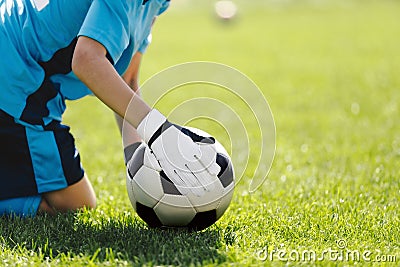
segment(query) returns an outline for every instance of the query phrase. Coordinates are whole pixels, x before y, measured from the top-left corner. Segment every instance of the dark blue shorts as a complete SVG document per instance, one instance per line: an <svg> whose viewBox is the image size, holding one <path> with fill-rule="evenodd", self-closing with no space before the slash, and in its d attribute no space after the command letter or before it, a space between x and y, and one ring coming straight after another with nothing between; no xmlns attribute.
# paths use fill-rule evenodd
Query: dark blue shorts
<svg viewBox="0 0 400 267"><path fill-rule="evenodd" d="M75 146L75 142L73 137L70 133L70 128L62 124L58 121L54 121L46 126L34 126L22 123L16 120L6 113L0 110L0 200L33 196L39 196L43 193L57 190L65 188L79 181L83 178L84 172L80 160L80 156Z"/></svg>

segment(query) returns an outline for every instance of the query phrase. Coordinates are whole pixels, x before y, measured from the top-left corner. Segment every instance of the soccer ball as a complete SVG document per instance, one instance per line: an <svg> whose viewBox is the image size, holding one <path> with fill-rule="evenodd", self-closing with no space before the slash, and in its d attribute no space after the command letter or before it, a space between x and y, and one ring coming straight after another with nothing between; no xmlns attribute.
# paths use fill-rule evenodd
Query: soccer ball
<svg viewBox="0 0 400 267"><path fill-rule="evenodd" d="M227 152L221 144L216 139L216 145L217 155L216 162L222 168L214 181L214 189L199 197L191 193L184 195L180 193L172 181L167 177L163 171L159 172L148 166L155 166L154 157L151 157L149 148L145 143L141 143L134 152L127 165L126 184L129 198L132 205L141 219L147 223L151 228L183 228L196 231L202 230L214 224L224 213L230 204L233 194L235 182L234 171L231 160ZM192 131L203 136L210 136L210 135L198 129L194 128L188 127Z"/></svg>

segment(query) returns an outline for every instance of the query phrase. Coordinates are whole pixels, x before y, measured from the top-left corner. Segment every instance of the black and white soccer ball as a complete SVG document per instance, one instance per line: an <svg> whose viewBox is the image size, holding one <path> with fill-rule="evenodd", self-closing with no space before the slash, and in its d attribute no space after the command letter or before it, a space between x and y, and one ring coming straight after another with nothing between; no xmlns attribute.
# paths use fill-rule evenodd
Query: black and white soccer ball
<svg viewBox="0 0 400 267"><path fill-rule="evenodd" d="M224 213L230 204L233 195L235 182L234 171L230 156L221 144L216 139L216 145L217 155L216 162L221 168L221 170L213 182L215 186L213 190L207 192L202 196L196 196L192 193L182 194L163 171L159 172L149 166L156 164L149 148L145 143L141 143L134 152L131 159L127 162L127 174L126 182L128 194L130 201L140 218L144 221L152 228L183 228L196 231L202 230L214 224ZM210 135L196 128L189 128L194 132L203 136L210 136Z"/></svg>

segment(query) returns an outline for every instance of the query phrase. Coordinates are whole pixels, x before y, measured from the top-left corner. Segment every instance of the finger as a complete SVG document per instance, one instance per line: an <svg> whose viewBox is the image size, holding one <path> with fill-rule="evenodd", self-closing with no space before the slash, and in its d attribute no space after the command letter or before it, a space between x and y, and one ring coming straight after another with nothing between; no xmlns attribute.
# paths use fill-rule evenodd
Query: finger
<svg viewBox="0 0 400 267"><path fill-rule="evenodd" d="M201 196L204 195L204 191L210 190L208 188L208 187L211 182L209 175L205 172L193 173L188 165L185 166L189 169L180 173L179 174L182 179L190 190L192 192L197 196Z"/></svg>
<svg viewBox="0 0 400 267"><path fill-rule="evenodd" d="M181 194L184 195L184 196L189 194L190 190L188 187L176 184L175 185L176 187Z"/></svg>
<svg viewBox="0 0 400 267"><path fill-rule="evenodd" d="M195 169L196 171L201 170L207 170L210 175L213 176L217 176L220 171L220 166L216 163L216 159L217 153L216 155L215 145L199 145L200 149L202 153L202 156L197 160L199 161L202 168L198 169Z"/></svg>
<svg viewBox="0 0 400 267"><path fill-rule="evenodd" d="M186 170L180 173L181 177L183 177L184 180L186 185L191 188L197 187L201 186L201 184L198 180L194 173L189 169L187 165L184 167L188 168Z"/></svg>
<svg viewBox="0 0 400 267"><path fill-rule="evenodd" d="M215 183L214 182L217 176L213 177L208 174L208 172L201 172L203 173L199 173L197 177L198 177L199 180L201 180L202 185L205 191L206 190L208 192L212 191L215 187Z"/></svg>
<svg viewBox="0 0 400 267"><path fill-rule="evenodd" d="M197 162L197 164L192 164L188 167L191 168L196 169L201 171L192 171L193 174L196 179L197 184L199 184L205 189L207 189L210 184L215 180L216 176L217 175L210 175L207 169L204 168L200 162Z"/></svg>
<svg viewBox="0 0 400 267"><path fill-rule="evenodd" d="M162 168L160 165L160 164L155 156L147 146L144 152L143 159L143 165L153 169L159 172L163 169Z"/></svg>
<svg viewBox="0 0 400 267"><path fill-rule="evenodd" d="M180 174L175 174L179 177L179 181L175 182L174 182L179 192L180 192L184 195L186 195L190 192L197 196L201 196L204 195L205 188L197 183L194 183L194 179L188 175L183 173L178 173Z"/></svg>
<svg viewBox="0 0 400 267"><path fill-rule="evenodd" d="M207 168L207 172L208 171L210 175L215 176L217 176L221 170L221 168L216 162L212 164Z"/></svg>

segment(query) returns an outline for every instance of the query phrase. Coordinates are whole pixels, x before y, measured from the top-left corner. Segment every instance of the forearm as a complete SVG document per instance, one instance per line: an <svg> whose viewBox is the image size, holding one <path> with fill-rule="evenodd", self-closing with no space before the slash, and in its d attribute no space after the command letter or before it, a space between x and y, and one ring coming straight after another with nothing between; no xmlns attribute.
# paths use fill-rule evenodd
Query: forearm
<svg viewBox="0 0 400 267"><path fill-rule="evenodd" d="M140 95L139 90L139 69L141 61L142 55L141 53L137 52L133 57L130 64L125 72L122 77L126 84L138 95ZM124 119L116 113L115 115L117 124L120 131L122 135L123 143L124 148L132 144L137 142L141 142L141 138L138 134L135 128L125 121L125 126L124 123Z"/></svg>
<svg viewBox="0 0 400 267"><path fill-rule="evenodd" d="M124 148L130 145L131 144L138 142L141 142L142 139L141 138L138 134L135 128L131 125L125 121L125 125L124 122L124 121L122 117L115 113L115 116L118 127L120 130L122 137L123 146Z"/></svg>
<svg viewBox="0 0 400 267"><path fill-rule="evenodd" d="M140 96L139 89L139 84L138 80L139 74L139 69L141 61L142 55L139 51L132 56L131 62L122 77L124 81L130 88L132 90L138 95ZM123 122L124 121L122 117L117 114L115 114L117 125L122 134L122 130ZM135 135L136 135L136 131L133 127L129 127L131 128L135 131Z"/></svg>

